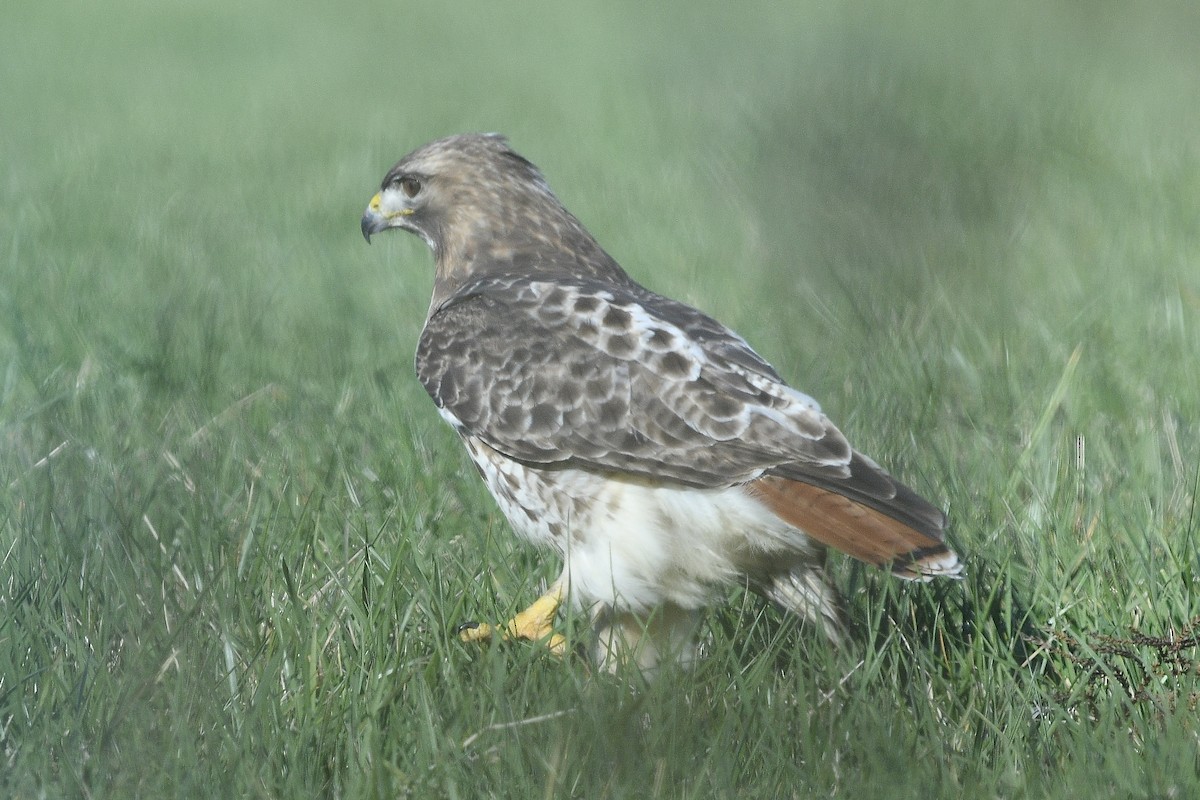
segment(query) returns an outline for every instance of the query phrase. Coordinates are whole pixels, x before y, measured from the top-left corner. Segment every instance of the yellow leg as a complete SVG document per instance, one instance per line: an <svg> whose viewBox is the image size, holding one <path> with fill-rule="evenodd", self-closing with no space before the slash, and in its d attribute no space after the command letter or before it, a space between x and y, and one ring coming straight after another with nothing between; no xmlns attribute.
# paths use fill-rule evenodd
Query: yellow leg
<svg viewBox="0 0 1200 800"><path fill-rule="evenodd" d="M553 629L553 622L565 595L561 583L556 581L547 592L510 620L501 626L501 638L506 640L519 639L544 642L548 649L555 655L562 656L568 651L565 637ZM460 630L460 639L465 642L476 642L489 641L495 633L494 627L484 622L473 627L465 627Z"/></svg>

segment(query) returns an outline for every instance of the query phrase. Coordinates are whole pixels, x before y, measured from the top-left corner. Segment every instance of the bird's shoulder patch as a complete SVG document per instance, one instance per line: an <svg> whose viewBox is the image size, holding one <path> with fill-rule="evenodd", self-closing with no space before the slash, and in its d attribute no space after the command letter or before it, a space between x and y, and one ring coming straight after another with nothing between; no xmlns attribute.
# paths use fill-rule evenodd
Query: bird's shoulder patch
<svg viewBox="0 0 1200 800"><path fill-rule="evenodd" d="M531 280L524 288L522 309L545 328L570 334L599 351L619 360L635 362L665 377L687 381L698 379L708 359L704 349L675 322L662 316L652 304L619 288L606 288L585 283L563 283Z"/></svg>

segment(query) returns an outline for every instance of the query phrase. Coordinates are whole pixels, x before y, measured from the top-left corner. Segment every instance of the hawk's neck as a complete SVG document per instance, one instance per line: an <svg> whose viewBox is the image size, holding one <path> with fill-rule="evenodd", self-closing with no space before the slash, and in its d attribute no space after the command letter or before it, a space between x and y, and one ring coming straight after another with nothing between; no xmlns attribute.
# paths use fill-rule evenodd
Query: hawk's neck
<svg viewBox="0 0 1200 800"><path fill-rule="evenodd" d="M502 275L519 275L530 280L546 279L551 280L573 277L621 286L636 285L611 256L590 236L575 239L568 248L532 238L492 240L482 243L477 247L467 247L454 252L439 254L430 313L440 307L464 286L484 278Z"/></svg>

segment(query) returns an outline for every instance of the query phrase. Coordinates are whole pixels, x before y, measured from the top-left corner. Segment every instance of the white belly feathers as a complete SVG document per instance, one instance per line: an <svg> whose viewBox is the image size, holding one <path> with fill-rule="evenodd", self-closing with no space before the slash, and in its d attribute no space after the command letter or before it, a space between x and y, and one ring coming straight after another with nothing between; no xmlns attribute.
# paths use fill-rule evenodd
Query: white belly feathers
<svg viewBox="0 0 1200 800"><path fill-rule="evenodd" d="M667 485L570 468L545 470L531 468L507 458L473 437L464 437L469 453L506 517L518 533L535 543L554 547L564 557L564 576L573 602L584 609L600 602L640 613L669 602L690 610L712 603L714 591L739 579L769 554L809 549L805 534L784 522L740 486L711 489Z"/></svg>

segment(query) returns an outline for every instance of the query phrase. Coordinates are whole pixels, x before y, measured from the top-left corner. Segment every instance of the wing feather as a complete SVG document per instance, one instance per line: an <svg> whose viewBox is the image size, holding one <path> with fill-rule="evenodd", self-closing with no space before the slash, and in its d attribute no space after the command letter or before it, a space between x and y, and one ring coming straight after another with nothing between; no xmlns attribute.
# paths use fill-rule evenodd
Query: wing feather
<svg viewBox="0 0 1200 800"><path fill-rule="evenodd" d="M846 473L851 453L848 443L811 398L787 386L740 337L694 309L648 292L566 279L555 281L492 277L468 286L430 316L418 347L416 371L438 406L456 419L462 430L512 458L532 463L619 471L706 487L726 486L754 479L773 466L795 463L832 478Z"/></svg>

